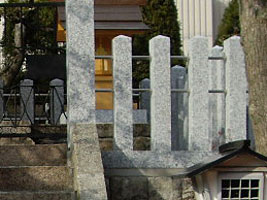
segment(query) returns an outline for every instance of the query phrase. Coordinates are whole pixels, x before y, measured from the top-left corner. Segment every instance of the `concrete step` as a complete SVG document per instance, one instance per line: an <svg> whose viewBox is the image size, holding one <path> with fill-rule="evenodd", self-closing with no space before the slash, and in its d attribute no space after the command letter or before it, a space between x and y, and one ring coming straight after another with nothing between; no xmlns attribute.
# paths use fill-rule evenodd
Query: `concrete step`
<svg viewBox="0 0 267 200"><path fill-rule="evenodd" d="M26 191L22 192L13 191L9 192L0 192L0 199L3 200L74 200L74 193L72 192L59 191L57 192L36 192Z"/></svg>
<svg viewBox="0 0 267 200"><path fill-rule="evenodd" d="M68 167L64 166L25 166L27 167L19 166L13 167L0 167L0 191L59 191L72 191L72 175L71 171Z"/></svg>
<svg viewBox="0 0 267 200"><path fill-rule="evenodd" d="M0 166L55 166L66 165L67 159L67 145L65 144L44 144L42 145L18 145L0 146Z"/></svg>

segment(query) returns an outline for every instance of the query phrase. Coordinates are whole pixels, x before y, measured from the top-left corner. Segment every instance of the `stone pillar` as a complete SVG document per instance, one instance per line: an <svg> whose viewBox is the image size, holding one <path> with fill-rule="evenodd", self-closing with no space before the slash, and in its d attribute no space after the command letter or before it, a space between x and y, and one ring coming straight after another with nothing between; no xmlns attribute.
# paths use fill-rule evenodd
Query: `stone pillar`
<svg viewBox="0 0 267 200"><path fill-rule="evenodd" d="M64 81L59 79L55 79L50 82L51 97L50 95L50 116L51 124L59 124L60 122L60 117L63 112L64 114Z"/></svg>
<svg viewBox="0 0 267 200"><path fill-rule="evenodd" d="M98 141L98 136L96 131L95 116L95 59L94 12L94 0L66 0L65 9L66 7L67 37L67 48L66 52L67 56L67 94L68 130L69 159L74 169L74 187L78 195L77 199L84 200L92 199L97 200L103 200L107 199L104 176L104 172L102 162L100 149Z"/></svg>
<svg viewBox="0 0 267 200"><path fill-rule="evenodd" d="M67 0L66 3L67 36L67 82L68 120L69 126L73 123L95 123L95 44L94 42L95 38L94 33L94 0Z"/></svg>
<svg viewBox="0 0 267 200"><path fill-rule="evenodd" d="M113 145L115 150L133 150L133 110L132 87L132 49L131 38L124 36L119 36L114 38L112 42L113 62L113 73L114 95L114 143Z"/></svg>
<svg viewBox="0 0 267 200"><path fill-rule="evenodd" d="M139 101L140 105L140 109L145 109L147 112L147 120L149 124L150 122L150 111L151 113L150 105L150 101L151 93L147 91L145 92L141 92L140 95L140 99ZM139 88L142 89L150 89L150 80L147 78L143 79L139 84Z"/></svg>
<svg viewBox="0 0 267 200"><path fill-rule="evenodd" d="M20 101L21 107L21 120L30 122L32 125L34 122L34 94L33 81L29 79L25 79L20 82L20 89L21 103Z"/></svg>
<svg viewBox="0 0 267 200"><path fill-rule="evenodd" d="M172 150L186 150L188 141L187 133L185 125L185 123L187 112L187 106L185 102L185 97L189 96L185 93L180 93L172 92L171 97L171 116L172 124L171 122L172 142ZM172 89L185 89L186 76L187 76L185 68L180 66L173 66L171 70L171 85Z"/></svg>
<svg viewBox="0 0 267 200"><path fill-rule="evenodd" d="M211 150L211 139L209 136L209 121L208 104L209 98L208 89L209 85L208 72L208 39L204 37L198 36L190 39L189 52L189 75L188 73L189 81L189 88L190 92L189 99L189 150L202 150L207 151Z"/></svg>
<svg viewBox="0 0 267 200"><path fill-rule="evenodd" d="M209 94L209 103L210 131L212 139L212 149L214 150L218 150L218 147L225 142L225 93L212 93L214 94ZM209 89L212 90L225 90L225 69L224 60L210 60L209 62L210 82ZM212 57L224 57L223 48L219 46L216 46L212 48L210 55Z"/></svg>
<svg viewBox="0 0 267 200"><path fill-rule="evenodd" d="M161 152L171 151L171 94L170 71L170 38L163 36L157 36L150 40L149 45L149 50L151 58L150 67L150 72L151 88L152 92L151 97L151 150Z"/></svg>
<svg viewBox="0 0 267 200"><path fill-rule="evenodd" d="M226 88L227 92L226 97L226 142L229 142L237 140L246 139L246 106L247 96L246 92L247 88L247 83L245 67L245 59L242 47L240 43L240 37L234 36L224 42L224 50L226 57Z"/></svg>

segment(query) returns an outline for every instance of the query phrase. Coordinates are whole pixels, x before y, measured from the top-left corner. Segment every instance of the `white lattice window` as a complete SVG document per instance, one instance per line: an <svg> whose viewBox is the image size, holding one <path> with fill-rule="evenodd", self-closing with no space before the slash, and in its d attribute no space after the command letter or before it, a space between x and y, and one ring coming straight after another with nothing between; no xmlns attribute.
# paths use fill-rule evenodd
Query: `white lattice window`
<svg viewBox="0 0 267 200"><path fill-rule="evenodd" d="M219 199L224 200L263 200L264 178L263 174L261 173L221 173L219 177Z"/></svg>

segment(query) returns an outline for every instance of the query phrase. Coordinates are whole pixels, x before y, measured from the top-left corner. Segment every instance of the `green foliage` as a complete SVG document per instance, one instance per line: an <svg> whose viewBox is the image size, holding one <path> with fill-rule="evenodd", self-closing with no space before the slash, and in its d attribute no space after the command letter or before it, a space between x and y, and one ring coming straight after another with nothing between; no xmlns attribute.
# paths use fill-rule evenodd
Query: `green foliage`
<svg viewBox="0 0 267 200"><path fill-rule="evenodd" d="M225 10L223 18L221 24L220 24L218 33L217 38L215 42L215 44L220 45L222 45L223 41L228 38L234 35L238 35L240 34L240 30L239 11L239 7L238 0L232 0L229 4L229 5Z"/></svg>
<svg viewBox="0 0 267 200"><path fill-rule="evenodd" d="M147 5L142 8L144 23L151 29L144 34L140 35L136 35L133 40L133 53L136 55L148 55L148 46L149 40L155 36L160 35L167 36L171 38L171 55L182 55L181 46L180 31L179 24L177 18L177 10L173 0L148 0ZM134 87L138 86L139 81L149 76L149 69L148 62L144 61L135 61L134 64L133 71ZM177 62L172 64L178 64Z"/></svg>
<svg viewBox="0 0 267 200"><path fill-rule="evenodd" d="M4 36L2 40L2 45L4 49L4 54L12 54L13 48L20 48L28 54L38 54L51 53L54 51L52 50L56 45L56 23L55 19L56 13L56 8L48 7L38 7L33 8L27 7L7 7L4 12L2 8L1 16L5 14L5 32ZM14 44L15 25L20 23L22 24L21 33L21 47L15 47ZM8 3L18 3L22 1L18 0L8 0L7 4ZM37 2L44 2L48 0L40 0Z"/></svg>
<svg viewBox="0 0 267 200"><path fill-rule="evenodd" d="M64 53L64 49L57 49L56 33L56 28L57 24L56 15L57 14L56 7L42 7L27 6L19 7L9 7L8 3L15 3L28 2L30 1L13 0L9 0L5 3L7 3L7 7L1 8L0 13L5 19L5 25L4 34L1 43L2 48L5 62L1 70L0 74L6 85L14 84L24 77L25 72L25 68L22 69L26 55L34 55L57 54L59 51ZM35 2L47 2L47 0L35 0Z"/></svg>

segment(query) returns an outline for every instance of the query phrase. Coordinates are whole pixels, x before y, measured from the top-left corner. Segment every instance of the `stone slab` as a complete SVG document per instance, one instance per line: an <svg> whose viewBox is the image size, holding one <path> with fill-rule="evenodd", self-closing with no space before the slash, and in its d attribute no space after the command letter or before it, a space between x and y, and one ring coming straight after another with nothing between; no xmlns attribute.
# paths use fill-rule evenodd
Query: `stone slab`
<svg viewBox="0 0 267 200"><path fill-rule="evenodd" d="M78 194L78 199L89 199L102 200L107 199L107 196L105 188L104 172L103 168L101 155L98 137L95 124L76 124L70 126L70 130L72 141L71 152L70 150L69 157L70 163L74 170L74 187Z"/></svg>
<svg viewBox="0 0 267 200"><path fill-rule="evenodd" d="M172 168L182 168L189 167L201 162L205 159L210 156L221 156L215 152L203 151L176 151L161 153L157 153L149 151L125 151L123 152L102 152L102 156L104 168L108 169L117 168L167 168L165 169Z"/></svg>

